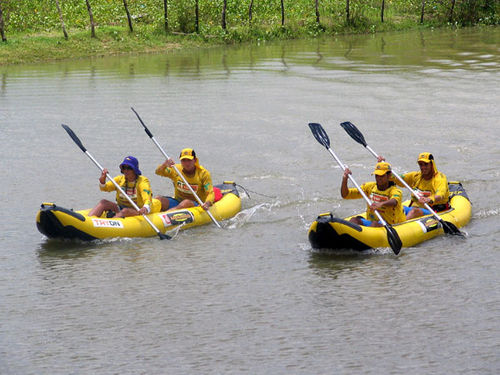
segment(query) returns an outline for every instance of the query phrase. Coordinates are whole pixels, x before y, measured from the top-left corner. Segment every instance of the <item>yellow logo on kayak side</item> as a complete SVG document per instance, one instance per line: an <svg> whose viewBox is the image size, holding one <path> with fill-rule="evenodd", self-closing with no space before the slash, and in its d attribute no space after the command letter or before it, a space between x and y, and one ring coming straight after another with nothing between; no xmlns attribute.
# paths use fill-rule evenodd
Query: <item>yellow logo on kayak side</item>
<svg viewBox="0 0 500 375"><path fill-rule="evenodd" d="M172 225L176 225L192 223L194 221L194 217L192 213L189 211L179 211L181 212L162 213L160 216L165 227Z"/></svg>
<svg viewBox="0 0 500 375"><path fill-rule="evenodd" d="M427 217L429 218L425 218L418 221L424 233L426 233L437 229L440 228L439 221L437 220L433 217Z"/></svg>

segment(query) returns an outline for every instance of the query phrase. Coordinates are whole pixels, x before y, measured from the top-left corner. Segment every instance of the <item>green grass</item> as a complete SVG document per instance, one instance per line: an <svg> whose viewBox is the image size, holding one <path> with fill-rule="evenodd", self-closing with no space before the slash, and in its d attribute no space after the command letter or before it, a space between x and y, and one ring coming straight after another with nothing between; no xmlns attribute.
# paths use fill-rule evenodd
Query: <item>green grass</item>
<svg viewBox="0 0 500 375"><path fill-rule="evenodd" d="M10 36L7 42L0 44L0 65L9 64L30 63L63 59L121 54L165 51L185 47L197 47L204 44L203 40L194 40L174 35L162 35L142 28L138 32L130 33L122 27L112 26L98 27L97 38L90 38L90 31L71 30L69 39L65 40L61 32L54 31L32 34L15 34Z"/></svg>

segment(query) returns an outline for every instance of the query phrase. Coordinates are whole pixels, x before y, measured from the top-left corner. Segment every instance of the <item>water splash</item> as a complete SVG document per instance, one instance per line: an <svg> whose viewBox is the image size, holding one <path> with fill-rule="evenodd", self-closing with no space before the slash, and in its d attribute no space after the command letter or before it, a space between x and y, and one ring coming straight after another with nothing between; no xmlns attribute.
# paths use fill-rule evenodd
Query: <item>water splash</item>
<svg viewBox="0 0 500 375"><path fill-rule="evenodd" d="M496 208L492 208L494 209L483 209L477 212L473 215L473 219L482 219L491 217L498 216L500 215L500 209Z"/></svg>
<svg viewBox="0 0 500 375"><path fill-rule="evenodd" d="M165 234L167 234L171 236L172 238L170 239L172 239L176 238L182 228L182 227L186 225L186 223L184 223L170 230L165 232Z"/></svg>
<svg viewBox="0 0 500 375"><path fill-rule="evenodd" d="M248 208L241 211L236 215L232 218L227 221L226 228L231 229L239 228L246 224L257 212L264 211L271 212L274 207L279 207L280 203L279 201L268 203L262 203Z"/></svg>

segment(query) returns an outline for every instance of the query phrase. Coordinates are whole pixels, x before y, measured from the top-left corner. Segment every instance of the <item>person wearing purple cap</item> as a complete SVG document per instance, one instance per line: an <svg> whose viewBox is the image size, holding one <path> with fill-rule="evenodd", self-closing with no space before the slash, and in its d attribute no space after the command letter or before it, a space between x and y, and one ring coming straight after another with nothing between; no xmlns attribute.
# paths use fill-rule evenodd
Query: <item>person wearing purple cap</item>
<svg viewBox="0 0 500 375"><path fill-rule="evenodd" d="M113 178L122 189L136 204L141 209L138 211L133 208L127 198L118 191L112 181L106 182L107 169L103 169L102 173L99 179L100 185L100 190L108 192L117 191L116 196L116 203L105 199L101 200L89 213L89 216L95 216L99 217L106 211L115 213L114 217L120 218L145 214L155 212L159 212L161 208L161 201L152 198L152 193L149 181L147 177L143 176L139 168L139 162L134 156L127 156L120 165L121 174Z"/></svg>

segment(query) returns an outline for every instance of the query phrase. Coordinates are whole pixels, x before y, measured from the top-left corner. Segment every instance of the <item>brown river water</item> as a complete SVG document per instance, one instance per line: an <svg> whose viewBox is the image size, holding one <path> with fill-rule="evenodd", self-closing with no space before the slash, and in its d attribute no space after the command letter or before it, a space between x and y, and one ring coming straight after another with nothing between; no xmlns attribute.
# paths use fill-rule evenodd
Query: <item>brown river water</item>
<svg viewBox="0 0 500 375"><path fill-rule="evenodd" d="M0 374L496 374L500 372L500 314L499 271L500 201L498 187L500 159L500 28L416 31L173 52L166 54L97 58L32 65L0 67L0 161L6 182L0 205L4 216L0 224ZM184 147L194 147L202 164L210 170L215 183L231 179L248 189L241 213L218 229L212 224L177 233L170 242L153 238L108 240L88 243L48 240L36 230L35 215L42 202L54 202L64 207L79 209L93 206L100 199L114 197L98 190L99 171L60 127L65 122L77 133L91 154L115 176L123 156L135 154L155 193L171 194L171 183L153 173L163 157L145 133L129 107L135 107L168 154L175 155ZM306 123L319 121L328 132L333 149L352 170L357 182L372 180L373 157L346 134L338 123L349 120L361 129L371 147L385 156L399 173L417 169L416 156L423 151L433 152L439 169L451 180L461 180L474 206L466 240L443 236L395 254L386 248L359 255L324 254L311 250L306 230L319 213L331 211L340 218L364 210L363 201L343 201L340 196L341 171L327 151L314 140Z"/></svg>

